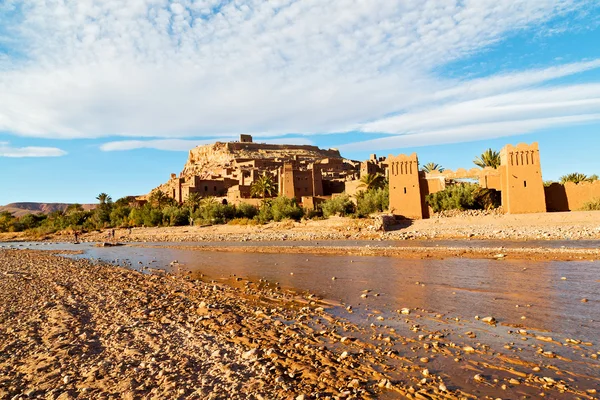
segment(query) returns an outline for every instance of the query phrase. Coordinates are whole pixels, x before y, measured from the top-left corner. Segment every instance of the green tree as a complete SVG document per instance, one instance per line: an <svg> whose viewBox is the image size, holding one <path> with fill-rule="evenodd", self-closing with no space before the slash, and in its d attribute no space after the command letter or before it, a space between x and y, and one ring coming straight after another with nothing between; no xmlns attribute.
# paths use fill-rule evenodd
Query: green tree
<svg viewBox="0 0 600 400"><path fill-rule="evenodd" d="M479 156L474 159L474 164L481 168L490 167L496 169L500 166L501 160L500 153L490 148Z"/></svg>
<svg viewBox="0 0 600 400"><path fill-rule="evenodd" d="M254 197L266 198L267 197L272 197L277 193L277 188L275 184L271 175L264 174L252 184L251 189L251 195Z"/></svg>
<svg viewBox="0 0 600 400"><path fill-rule="evenodd" d="M367 191L375 189L380 189L384 188L386 184L384 176L379 173L374 174L368 174L361 177L359 186L357 187L366 189Z"/></svg>
<svg viewBox="0 0 600 400"><path fill-rule="evenodd" d="M190 193L189 193L185 200L185 205L189 208L191 213L195 212L195 211L200 205L202 200L202 196L198 193L196 192L192 192Z"/></svg>
<svg viewBox="0 0 600 400"><path fill-rule="evenodd" d="M84 210L81 204L75 203L67 206L67 207L65 210L65 215L70 215L74 213L81 212L85 211Z"/></svg>
<svg viewBox="0 0 600 400"><path fill-rule="evenodd" d="M346 216L354 213L356 208L355 205L347 194L343 194L326 201L321 205L321 209L325 218L328 218L335 215Z"/></svg>
<svg viewBox="0 0 600 400"><path fill-rule="evenodd" d="M99 201L100 205L108 204L112 203L112 197L107 194L103 192L104 193L101 193L95 198Z"/></svg>
<svg viewBox="0 0 600 400"><path fill-rule="evenodd" d="M438 164L436 163L430 162L422 166L422 171L429 173L434 171L443 172L444 172L445 168Z"/></svg>
<svg viewBox="0 0 600 400"><path fill-rule="evenodd" d="M175 200L166 195L164 192L158 189L154 189L151 193L148 199L149 203L153 206L158 208L162 208L166 206L175 204Z"/></svg>

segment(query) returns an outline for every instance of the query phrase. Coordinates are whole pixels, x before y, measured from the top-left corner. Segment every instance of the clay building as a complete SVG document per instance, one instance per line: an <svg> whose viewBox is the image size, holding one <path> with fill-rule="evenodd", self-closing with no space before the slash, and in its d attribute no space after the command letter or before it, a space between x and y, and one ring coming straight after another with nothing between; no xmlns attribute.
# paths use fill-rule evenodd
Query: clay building
<svg viewBox="0 0 600 400"><path fill-rule="evenodd" d="M476 179L483 188L500 190L502 198L502 205L505 211L512 214L545 212L547 208L547 202L553 202L548 197L543 184L539 149L537 142L530 145L522 144L515 146L507 145L500 152L501 164L498 169L488 168L481 169L475 168L468 170L460 169L456 171L447 170L443 172L435 171L428 173L419 170L419 166L417 154L394 156L390 155L387 160L389 167L390 191L390 212L413 219L428 218L432 212L425 199L428 194L439 192L445 189L447 182L462 179Z"/></svg>
<svg viewBox="0 0 600 400"><path fill-rule="evenodd" d="M250 198L251 188L255 181L264 174L269 174L278 185L278 194L294 197L301 201L303 197L320 196L335 193L342 193L345 189L345 182L358 179L360 163L342 158L338 150L334 149L323 150L311 145L287 145L255 143L250 135L241 135L238 142L217 143L200 146L190 150L186 164L179 175L171 174L171 180L156 188L182 204L190 193L198 193L202 196L223 197L234 203Z"/></svg>

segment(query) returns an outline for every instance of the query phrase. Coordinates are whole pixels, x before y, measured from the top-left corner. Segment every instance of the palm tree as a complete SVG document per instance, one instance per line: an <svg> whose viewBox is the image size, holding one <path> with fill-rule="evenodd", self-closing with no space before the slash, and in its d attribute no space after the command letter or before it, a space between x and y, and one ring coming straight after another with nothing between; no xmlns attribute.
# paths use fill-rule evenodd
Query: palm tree
<svg viewBox="0 0 600 400"><path fill-rule="evenodd" d="M251 189L251 195L254 197L259 197L264 199L266 197L272 197L276 193L277 189L272 177L271 175L264 174L252 184Z"/></svg>
<svg viewBox="0 0 600 400"><path fill-rule="evenodd" d="M360 181L359 188L364 188L368 191L372 189L381 189L385 187L385 180L384 176L379 173L374 174L368 174L361 177Z"/></svg>
<svg viewBox="0 0 600 400"><path fill-rule="evenodd" d="M148 199L148 200L152 205L160 208L164 205L169 202L169 199L166 194L162 191L158 189L155 189L150 195Z"/></svg>
<svg viewBox="0 0 600 400"><path fill-rule="evenodd" d="M186 206L191 209L191 213L193 213L200 204L202 199L202 197L199 193L195 192L193 192L188 194L185 201Z"/></svg>
<svg viewBox="0 0 600 400"><path fill-rule="evenodd" d="M570 182L577 184L581 182L590 182L596 179L597 181L597 176L591 175L593 176L589 177L585 174L581 173L571 173L560 177L560 183L564 185L565 183Z"/></svg>
<svg viewBox="0 0 600 400"><path fill-rule="evenodd" d="M96 198L100 203L102 205L106 204L110 204L112 202L112 198L107 194L103 192L104 193L100 193Z"/></svg>
<svg viewBox="0 0 600 400"><path fill-rule="evenodd" d="M422 166L422 171L429 173L435 171L440 172L444 172L445 168L438 164L436 163L430 162Z"/></svg>
<svg viewBox="0 0 600 400"><path fill-rule="evenodd" d="M474 159L473 163L481 168L491 167L496 169L501 165L501 160L500 153L490 148L479 156Z"/></svg>

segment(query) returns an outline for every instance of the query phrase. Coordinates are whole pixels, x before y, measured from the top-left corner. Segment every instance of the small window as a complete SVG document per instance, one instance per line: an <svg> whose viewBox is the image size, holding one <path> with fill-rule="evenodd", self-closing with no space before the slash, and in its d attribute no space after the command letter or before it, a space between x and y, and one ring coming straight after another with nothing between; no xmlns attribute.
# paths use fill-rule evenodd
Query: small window
<svg viewBox="0 0 600 400"><path fill-rule="evenodd" d="M213 188L215 192L217 191L217 187L215 185L214 188Z"/></svg>
<svg viewBox="0 0 600 400"><path fill-rule="evenodd" d="M407 189L408 188L404 187L404 194L407 194Z"/></svg>
<svg viewBox="0 0 600 400"><path fill-rule="evenodd" d="M526 189L527 185L527 181L524 181L524 186Z"/></svg>
<svg viewBox="0 0 600 400"><path fill-rule="evenodd" d="M207 192L208 190L208 186L204 186L204 191Z"/></svg>

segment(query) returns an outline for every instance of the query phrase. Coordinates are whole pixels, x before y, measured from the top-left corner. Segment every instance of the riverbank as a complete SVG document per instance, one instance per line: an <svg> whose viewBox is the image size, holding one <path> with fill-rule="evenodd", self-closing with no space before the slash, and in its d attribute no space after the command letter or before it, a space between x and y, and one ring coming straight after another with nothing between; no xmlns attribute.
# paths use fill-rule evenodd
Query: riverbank
<svg viewBox="0 0 600 400"><path fill-rule="evenodd" d="M384 391L376 384L386 376L374 368L378 362L373 354L358 354L359 347L350 345L352 356L344 355L345 350L327 349L335 339L333 324L323 318L319 324L326 333L319 336L311 326L321 315L316 303L299 302L293 295L278 293L249 282L242 289L207 283L169 275L145 275L126 269L95 264L85 260L74 260L34 251L0 251L0 398L26 397L55 399L120 397L125 398L202 398L241 399L308 398L314 395L371 398Z"/></svg>
<svg viewBox="0 0 600 400"><path fill-rule="evenodd" d="M0 398L26 397L56 399L85 398L206 398L221 399L402 398L437 399L548 396L555 398L596 398L598 360L597 343L587 343L587 338L550 338L521 325L507 329L490 317L467 329L463 322L439 312L417 308L398 309L396 316L379 313L366 304L346 305L320 299L313 294L280 287L278 283L232 275L225 281L203 283L201 275L187 273L146 275L123 268L57 256L45 251L1 250L0 261ZM367 322L359 327L338 313L367 313ZM365 291L361 298L378 298L376 293ZM506 336L504 348L497 344L499 335Z"/></svg>
<svg viewBox="0 0 600 400"><path fill-rule="evenodd" d="M508 215L480 215L467 212L451 217L401 221L386 232L379 230L378 222L374 219L357 219L336 217L325 220L311 220L298 222L286 221L261 225L234 225L192 226L150 228L115 229L115 239L121 242L144 242L257 241L274 241L285 240L304 241L327 240L391 240L452 239L513 240L579 240L600 239L600 211L588 212L579 212ZM70 231L41 237L23 233L0 233L0 241L21 241L32 240L73 241L73 235ZM111 230L100 232L89 232L79 236L80 240L100 242L106 241Z"/></svg>

